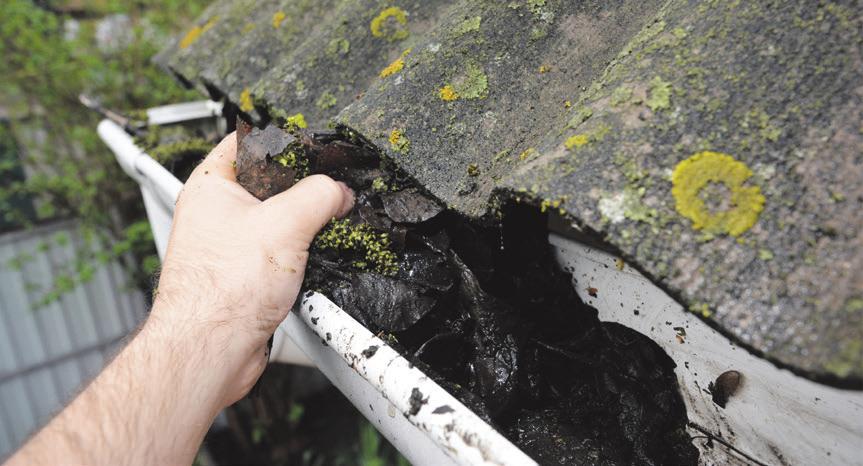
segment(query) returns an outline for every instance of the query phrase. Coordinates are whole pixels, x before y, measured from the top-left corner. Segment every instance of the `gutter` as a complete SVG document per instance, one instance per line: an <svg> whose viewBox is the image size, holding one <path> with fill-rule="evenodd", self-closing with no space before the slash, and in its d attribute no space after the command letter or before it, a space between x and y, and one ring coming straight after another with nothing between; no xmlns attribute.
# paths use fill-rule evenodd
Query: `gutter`
<svg viewBox="0 0 863 466"><path fill-rule="evenodd" d="M802 378L740 348L683 307L645 277L610 254L552 232L550 242L562 267L572 271L573 285L584 302L596 308L601 320L620 323L653 339L677 364L676 374L689 419L690 433L701 454L701 464L863 464L860 446L863 441L863 392L837 389ZM304 296L275 333L270 361L317 366L401 453L414 464L529 465L537 464L433 381L321 294L311 293ZM159 255L163 259L176 200L183 185L177 179L142 151L119 125L107 119L99 124L98 131L126 173L140 184ZM724 408L714 403L707 387L726 371L737 371L743 380ZM214 116L214 106L197 103L198 107L178 107L186 115ZM154 121L181 122L166 105L153 114Z"/></svg>
<svg viewBox="0 0 863 466"><path fill-rule="evenodd" d="M315 366L325 374L328 378L375 427L414 465L537 465L535 462L426 375L321 294L311 292L304 295L293 312L280 324L275 333L270 361ZM164 258L175 202L183 186L173 175L138 148L122 127L107 119L98 124L98 133L115 154L122 169L140 185L160 259Z"/></svg>

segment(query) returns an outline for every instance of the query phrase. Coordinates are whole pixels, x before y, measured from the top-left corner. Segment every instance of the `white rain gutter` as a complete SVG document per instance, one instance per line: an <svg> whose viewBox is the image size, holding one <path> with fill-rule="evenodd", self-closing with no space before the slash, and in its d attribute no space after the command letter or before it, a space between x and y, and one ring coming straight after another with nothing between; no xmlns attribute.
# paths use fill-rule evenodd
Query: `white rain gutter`
<svg viewBox="0 0 863 466"><path fill-rule="evenodd" d="M550 238L559 262L565 269L572 270L573 284L583 301L597 309L600 320L620 323L651 338L671 357L677 366L675 371L688 414L691 434L703 438L695 444L701 450L701 464L759 464L804 465L828 464L863 465L863 392L842 390L816 383L783 370L737 346L693 314L685 311L682 306L637 271L627 265L619 267L618 257L552 233ZM719 375L728 370L738 370L742 375L742 384L723 409L714 404L706 389ZM706 433L715 438L712 448L706 448ZM685 336L679 336L674 327L685 329Z"/></svg>
<svg viewBox="0 0 863 466"><path fill-rule="evenodd" d="M313 293L304 296L298 306L278 328L274 336L271 361L316 366L407 459L418 465L532 465L536 463L427 376L321 294ZM98 127L98 134L112 150L124 171L139 183L159 254L163 258L171 226L174 205L182 187L181 183L169 172L138 148L122 127L109 120L103 120Z"/></svg>
<svg viewBox="0 0 863 466"><path fill-rule="evenodd" d="M621 323L655 340L677 364L676 373L690 421L690 430L701 453L701 464L840 464L863 465L860 447L863 437L863 393L828 387L794 375L738 347L695 316L631 267L618 268L617 257L552 233L550 241L562 266L572 269L573 283L582 300L597 309L601 320ZM518 465L535 463L464 406L320 293L304 297L298 306L276 330L271 360L278 362L315 364L374 425L414 464L487 464ZM122 168L140 184L161 258L164 254L174 203L182 186L175 177L137 148L121 127L107 120L99 124L99 134L114 151ZM743 374L743 383L724 409L715 405L704 389L725 370L736 370ZM411 415L411 400L415 387L424 402L417 413ZM674 327L685 328L682 344ZM368 348L379 347L370 358ZM715 439L708 444L706 435Z"/></svg>
<svg viewBox="0 0 863 466"><path fill-rule="evenodd" d="M139 184L147 213L153 233L158 253L160 258L164 257L171 225L175 202L182 188L182 183L163 167L137 147L130 136L118 124L106 119L99 123L97 130L98 134L114 153L117 160L123 170Z"/></svg>

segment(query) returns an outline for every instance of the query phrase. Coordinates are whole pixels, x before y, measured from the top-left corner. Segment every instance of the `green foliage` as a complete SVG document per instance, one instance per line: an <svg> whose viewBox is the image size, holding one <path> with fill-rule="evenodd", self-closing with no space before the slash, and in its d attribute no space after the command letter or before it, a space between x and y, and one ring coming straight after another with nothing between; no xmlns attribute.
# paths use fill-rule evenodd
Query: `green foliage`
<svg viewBox="0 0 863 466"><path fill-rule="evenodd" d="M9 115L9 135L0 135L0 139L10 139L19 142L21 155L30 177L0 185L0 205L7 220L26 227L53 218L79 218L82 231L95 236L101 244L114 244L109 252L84 251L72 262L89 261L89 266L72 264L69 276L61 275L49 292L51 299L93 276L93 264L106 261L126 252L133 252L146 271L155 268L152 239L141 234L143 213L138 187L122 171L95 131L100 116L78 103L78 95L84 93L97 99L104 107L128 113L152 106L202 98L198 94L183 88L166 73L151 63L151 58L170 38L186 28L209 2L205 0L144 0L136 2L113 0L86 0L79 2L35 2L31 0L3 0L0 4L0 105ZM108 14L125 13L130 19L129 42L114 49L99 50L95 34L99 23ZM35 218L13 201L22 197L36 200ZM0 162L0 174L16 169L17 161L4 158ZM77 34L68 34L71 29L77 23ZM72 20L72 9L78 19Z"/></svg>
<svg viewBox="0 0 863 466"><path fill-rule="evenodd" d="M361 423L359 433L359 445L360 453L359 464L363 466L385 466L385 460L380 456L378 451L380 446L381 440L380 434L376 430L369 422L365 421Z"/></svg>

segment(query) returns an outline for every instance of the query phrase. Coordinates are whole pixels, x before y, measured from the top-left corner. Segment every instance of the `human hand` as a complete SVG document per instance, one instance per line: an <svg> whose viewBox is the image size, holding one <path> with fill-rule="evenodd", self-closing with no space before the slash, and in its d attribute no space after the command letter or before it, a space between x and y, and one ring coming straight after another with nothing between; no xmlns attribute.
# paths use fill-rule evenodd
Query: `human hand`
<svg viewBox="0 0 863 466"><path fill-rule="evenodd" d="M201 390L213 390L219 408L229 405L243 397L255 383L267 363L266 342L294 304L302 283L310 245L317 232L334 217L343 217L353 207L353 193L347 186L322 175L312 175L300 181L287 191L261 202L237 183L234 169L237 149L236 134L231 134L224 139L195 170L184 186L175 209L173 226L152 312L147 324L163 336L175 336L193 343L188 357L198 359L194 364L200 366Z"/></svg>

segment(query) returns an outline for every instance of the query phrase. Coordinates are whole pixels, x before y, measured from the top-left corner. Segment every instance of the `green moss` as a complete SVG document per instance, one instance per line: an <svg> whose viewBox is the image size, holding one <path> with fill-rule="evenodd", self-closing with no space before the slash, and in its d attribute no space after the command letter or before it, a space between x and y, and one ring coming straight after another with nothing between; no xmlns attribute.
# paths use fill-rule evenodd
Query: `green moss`
<svg viewBox="0 0 863 466"><path fill-rule="evenodd" d="M186 140L160 145L148 151L148 154L158 162L163 164L189 156L205 157L215 145L201 138L194 138Z"/></svg>
<svg viewBox="0 0 863 466"><path fill-rule="evenodd" d="M480 173L480 169L479 167L476 163L472 163L467 166L467 174L472 177L477 177Z"/></svg>
<svg viewBox="0 0 863 466"><path fill-rule="evenodd" d="M469 63L465 69L465 74L463 78L452 84L459 98L470 99L478 99L487 97L488 93L488 80L487 76L481 67L475 64Z"/></svg>
<svg viewBox="0 0 863 466"><path fill-rule="evenodd" d="M289 168L296 170L295 178L303 178L309 175L308 159L304 156L302 152L293 146L289 146L284 152L274 157L273 160L283 166Z"/></svg>
<svg viewBox="0 0 863 466"><path fill-rule="evenodd" d="M390 189L389 188L385 180L381 177L376 177L372 182L371 186L373 191L381 193L386 192Z"/></svg>
<svg viewBox="0 0 863 466"><path fill-rule="evenodd" d="M535 12L541 9L546 4L546 0L527 0L527 5L531 10Z"/></svg>
<svg viewBox="0 0 863 466"><path fill-rule="evenodd" d="M847 312L855 313L856 312L863 311L863 298L855 297L856 298L851 298L846 302L844 307Z"/></svg>
<svg viewBox="0 0 863 466"><path fill-rule="evenodd" d="M618 106L625 103L629 102L632 97L633 93L633 88L623 85L616 88L612 93L610 97L610 102L612 106Z"/></svg>
<svg viewBox="0 0 863 466"><path fill-rule="evenodd" d="M334 58L339 56L343 56L348 54L350 50L350 43L347 39L343 38L334 38L328 42L325 52L329 57Z"/></svg>
<svg viewBox="0 0 863 466"><path fill-rule="evenodd" d="M570 128L575 128L577 127L589 119L593 114L593 110L587 107L582 106L576 110L573 116L566 125Z"/></svg>
<svg viewBox="0 0 863 466"><path fill-rule="evenodd" d="M352 251L362 255L364 260L355 262L354 267L361 269L370 268L378 273L385 275L393 275L398 271L397 256L391 249L390 240L387 233L376 233L369 224L354 224L348 219L338 220L334 219L318 236L315 241L315 247L323 249L333 249L339 251Z"/></svg>
<svg viewBox="0 0 863 466"><path fill-rule="evenodd" d="M855 340L846 344L835 358L825 364L825 368L832 373L840 377L846 377L852 374L859 374L863 373L863 340Z"/></svg>
<svg viewBox="0 0 863 466"><path fill-rule="evenodd" d="M653 225L658 214L656 210L643 204L642 199L645 192L644 188L625 187L623 191L618 192L604 196L599 201L597 207L604 220L614 223L618 223L628 220L647 223Z"/></svg>
<svg viewBox="0 0 863 466"><path fill-rule="evenodd" d="M554 200L548 199L543 199L540 203L540 210L543 214L550 209L554 209L558 211L562 216L565 212L561 206L565 202L565 198L559 198Z"/></svg>
<svg viewBox="0 0 863 466"><path fill-rule="evenodd" d="M647 99L645 100L645 104L654 112L670 108L671 88L672 90L671 84L663 80L661 77L657 76L652 80L650 82Z"/></svg>
<svg viewBox="0 0 863 466"><path fill-rule="evenodd" d="M454 27L451 33L452 37L456 38L468 33L472 32L479 31L481 23L481 16L477 16L466 19Z"/></svg>
<svg viewBox="0 0 863 466"><path fill-rule="evenodd" d="M640 30L620 53L617 58L621 58L629 55L650 41L664 31L667 23L663 20L657 20Z"/></svg>
<svg viewBox="0 0 863 466"><path fill-rule="evenodd" d="M324 110L331 108L337 104L337 97L328 90L322 93L316 101L316 105L319 109Z"/></svg>
<svg viewBox="0 0 863 466"><path fill-rule="evenodd" d="M761 138L771 142L777 142L782 133L782 130L772 124L770 116L762 110L758 109L753 109L747 113L740 123L742 128L756 131Z"/></svg>
<svg viewBox="0 0 863 466"><path fill-rule="evenodd" d="M297 113L293 115L286 118L285 125L286 129L298 128L303 129L307 128L307 123L303 114L301 113Z"/></svg>
<svg viewBox="0 0 863 466"><path fill-rule="evenodd" d="M626 219L648 223L653 223L657 216L657 210L649 207L642 202L643 197L646 189L642 187L638 188L628 187L624 190L624 195L623 212Z"/></svg>
<svg viewBox="0 0 863 466"><path fill-rule="evenodd" d="M694 303L689 306L688 310L693 313L701 316L705 318L708 318L712 316L712 312L711 312L708 304L704 303Z"/></svg>

